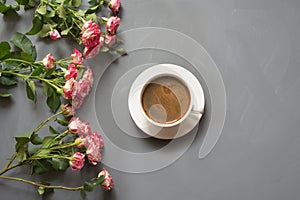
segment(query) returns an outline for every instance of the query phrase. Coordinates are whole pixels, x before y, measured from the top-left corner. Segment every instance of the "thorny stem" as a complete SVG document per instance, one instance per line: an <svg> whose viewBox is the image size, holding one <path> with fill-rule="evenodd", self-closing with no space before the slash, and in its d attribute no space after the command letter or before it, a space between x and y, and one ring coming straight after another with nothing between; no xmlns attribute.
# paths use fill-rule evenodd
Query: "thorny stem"
<svg viewBox="0 0 300 200"><path fill-rule="evenodd" d="M1 175L10 170L15 168L24 164L24 162L20 162L18 163L17 163L13 165L9 166L11 167L6 167L0 171L0 175Z"/></svg>
<svg viewBox="0 0 300 200"><path fill-rule="evenodd" d="M45 188L54 189L61 189L74 191L81 190L85 189L82 187L84 186L77 187L73 187L59 186L59 185L57 186L45 185L41 183L36 182L27 180L20 178L13 177L7 176L1 176L0 174L0 178L3 179L12 180L26 183L36 186Z"/></svg>

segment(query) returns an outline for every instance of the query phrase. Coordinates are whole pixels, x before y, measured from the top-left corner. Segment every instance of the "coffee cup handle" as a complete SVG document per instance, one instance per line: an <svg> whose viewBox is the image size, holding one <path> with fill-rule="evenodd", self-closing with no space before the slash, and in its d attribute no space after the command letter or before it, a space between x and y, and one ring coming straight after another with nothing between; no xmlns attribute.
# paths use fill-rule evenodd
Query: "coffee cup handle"
<svg viewBox="0 0 300 200"><path fill-rule="evenodd" d="M202 111L199 107L198 109L194 104L191 109L191 112L189 113L196 114L203 114L203 109Z"/></svg>

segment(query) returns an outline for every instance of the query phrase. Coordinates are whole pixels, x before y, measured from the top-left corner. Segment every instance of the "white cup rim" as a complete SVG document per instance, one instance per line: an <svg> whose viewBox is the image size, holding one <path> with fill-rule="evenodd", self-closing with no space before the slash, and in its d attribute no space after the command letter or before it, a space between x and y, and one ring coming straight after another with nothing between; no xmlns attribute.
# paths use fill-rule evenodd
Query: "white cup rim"
<svg viewBox="0 0 300 200"><path fill-rule="evenodd" d="M144 117L152 124L163 128L172 127L177 125L184 121L189 115L192 109L193 105L192 91L191 92L190 86L180 75L176 73L166 72L162 72L158 74L155 74L144 81L144 83L140 91L139 98L139 106ZM160 123L153 120L146 114L143 108L142 101L142 97L144 90L148 83L152 82L151 81L160 77L164 77L165 76L170 76L180 80L187 88L190 96L190 103L188 108L183 116L178 120L172 123Z"/></svg>

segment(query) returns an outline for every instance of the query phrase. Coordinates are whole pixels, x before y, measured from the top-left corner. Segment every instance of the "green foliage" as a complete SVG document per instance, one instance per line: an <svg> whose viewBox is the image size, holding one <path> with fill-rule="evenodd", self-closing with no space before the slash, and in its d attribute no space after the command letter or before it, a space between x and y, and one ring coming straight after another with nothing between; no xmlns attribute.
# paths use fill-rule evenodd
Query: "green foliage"
<svg viewBox="0 0 300 200"><path fill-rule="evenodd" d="M0 85L7 86L12 86L17 84L17 82L14 77L10 77L2 76L0 78Z"/></svg>
<svg viewBox="0 0 300 200"><path fill-rule="evenodd" d="M35 46L32 43L25 35L21 33L17 32L15 33L14 33L11 39L11 42L17 47L18 47L24 52L31 56L33 60L35 60L37 55Z"/></svg>
<svg viewBox="0 0 300 200"><path fill-rule="evenodd" d="M92 183L88 182L84 182L84 186L83 184L84 188L84 190L89 192L92 191L93 191L95 185Z"/></svg>
<svg viewBox="0 0 300 200"><path fill-rule="evenodd" d="M59 131L54 128L51 126L49 126L49 132L53 134L57 134L55 135L59 134Z"/></svg>
<svg viewBox="0 0 300 200"><path fill-rule="evenodd" d="M66 170L69 166L69 161L66 159L65 159L54 158L50 159L47 161L51 163L53 169L57 170L62 171Z"/></svg>
<svg viewBox="0 0 300 200"><path fill-rule="evenodd" d="M47 99L46 101L49 108L54 112L58 109L61 103L60 98L60 97L57 93L55 89L51 86L48 85L47 95Z"/></svg>
<svg viewBox="0 0 300 200"><path fill-rule="evenodd" d="M26 85L26 89L27 97L31 100L35 102L36 102L37 96L35 85L34 81L32 80L27 80L25 81Z"/></svg>
<svg viewBox="0 0 300 200"><path fill-rule="evenodd" d="M33 18L32 23L33 26L32 27L26 34L29 35L34 35L41 31L43 27L43 22L41 17L37 16Z"/></svg>
<svg viewBox="0 0 300 200"><path fill-rule="evenodd" d="M4 1L0 1L0 13L5 14L9 11L11 11L15 12L20 10L20 6L23 6L25 10L32 8L35 6L35 0L16 0L14 1L18 4L11 5L7 5L6 1L2 0Z"/></svg>
<svg viewBox="0 0 300 200"><path fill-rule="evenodd" d="M5 98L9 97L13 94L7 93L2 93L1 95L0 93L0 97Z"/></svg>
<svg viewBox="0 0 300 200"><path fill-rule="evenodd" d="M10 46L8 42L1 42L0 45L0 50L1 48L0 55L0 60L6 56L9 55L10 51Z"/></svg>
<svg viewBox="0 0 300 200"><path fill-rule="evenodd" d="M49 188L40 186L38 189L39 196L40 195L45 195L43 194L54 192L54 189L53 188ZM46 186L50 186L50 183L46 182L42 182L42 184Z"/></svg>
<svg viewBox="0 0 300 200"><path fill-rule="evenodd" d="M34 134L33 132L28 132L24 133L15 137L16 142L15 147L16 156L19 161L22 162L26 160L28 156L28 144L32 138Z"/></svg>
<svg viewBox="0 0 300 200"><path fill-rule="evenodd" d="M60 125L64 126L68 126L68 124L69 122L60 118L57 118L56 120Z"/></svg>

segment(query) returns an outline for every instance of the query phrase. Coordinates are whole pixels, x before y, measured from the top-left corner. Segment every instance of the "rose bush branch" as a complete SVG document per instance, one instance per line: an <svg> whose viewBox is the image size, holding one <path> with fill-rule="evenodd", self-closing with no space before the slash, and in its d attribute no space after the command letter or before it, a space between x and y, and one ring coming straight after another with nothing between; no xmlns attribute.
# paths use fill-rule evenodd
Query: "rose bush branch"
<svg viewBox="0 0 300 200"><path fill-rule="evenodd" d="M27 165L31 166L31 174L39 174L51 171L63 171L70 167L74 171L78 171L82 169L86 161L92 165L97 165L101 160L101 151L104 147L103 139L99 133L91 131L89 123L81 120L77 117L69 118L71 113L68 107L62 106L61 110L43 121L32 131L24 133L15 137L16 142L15 146L15 150L12 154L11 158L5 166L0 172L0 179L3 179L27 183L38 187L38 193L43 194L46 192L50 192L54 189L76 190L80 190L82 195L84 195L86 191L92 191L96 186L100 185L103 189L107 191L111 190L114 184L110 175L107 170L103 169L98 176L90 181L86 181L83 185L78 187L56 186L28 180L20 178L8 176L4 176L3 174L17 167ZM65 131L59 131L52 126L47 124L51 122L57 122L57 125L64 127ZM42 137L39 132L48 125L48 134ZM64 119L60 118L62 114L65 118Z"/></svg>
<svg viewBox="0 0 300 200"><path fill-rule="evenodd" d="M84 9L81 8L81 0L57 0L55 1L41 0L37 2L29 0L15 0L19 3L23 3L25 1L36 4L31 29L25 34L29 35L33 35L37 34L40 38L49 37L53 40L57 40L64 36L70 36L80 44L84 44L84 55L86 58L90 58L96 55L100 52L107 52L113 54L124 54L126 53L124 48L119 47L121 40L117 39L116 33L121 19L117 16L121 5L120 0L113 0L109 1L103 0L89 0L88 8ZM0 3L0 12L5 14L11 7L5 5L5 3ZM92 22L96 25L87 31L87 22ZM87 45L84 41L87 37L94 42ZM104 11L108 9L112 11L110 12Z"/></svg>
<svg viewBox="0 0 300 200"><path fill-rule="evenodd" d="M1 42L0 45L1 52L0 53L0 85L9 87L17 84L17 78L22 78L25 82L27 97L35 102L37 98L36 85L41 85L41 91L47 98L47 104L52 111L56 111L59 107L61 103L61 96L70 101L74 101L79 108L83 100L83 99L80 95L86 96L89 89L88 85L92 82L91 71L86 68L83 64L83 58L81 53L76 48L70 57L61 59L54 59L53 55L50 53L44 57L43 61L36 61L36 49L28 38L24 35L20 33L16 33L12 36L11 43L19 49L15 50L11 50L11 45L7 42ZM11 96L8 94L0 94L3 97ZM75 94L75 89L79 95ZM83 95L78 93L83 92ZM76 82L76 88L74 85Z"/></svg>

